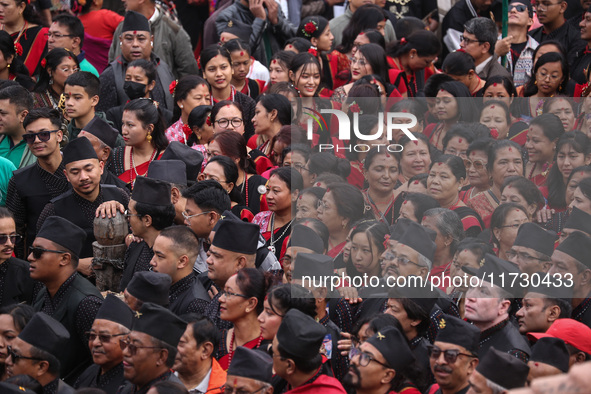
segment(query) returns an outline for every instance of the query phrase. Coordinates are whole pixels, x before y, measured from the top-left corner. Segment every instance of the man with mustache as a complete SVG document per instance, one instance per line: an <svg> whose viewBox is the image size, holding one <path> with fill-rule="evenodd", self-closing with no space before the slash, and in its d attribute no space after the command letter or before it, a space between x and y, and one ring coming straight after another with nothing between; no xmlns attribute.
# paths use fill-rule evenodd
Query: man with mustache
<svg viewBox="0 0 591 394"><path fill-rule="evenodd" d="M93 251L92 244L96 239L94 235L94 225L95 213L100 204L106 201L116 201L127 207L129 200L129 195L125 190L111 185L101 185L100 181L104 170L104 162L99 161L91 142L86 138L76 138L69 142L64 149L62 161L65 167L64 173L72 188L49 202L40 214L37 224L37 230L41 228L47 217L52 216L63 217L83 229L86 233L86 239L82 247L78 271L88 276L91 272L91 261L93 257Z"/></svg>
<svg viewBox="0 0 591 394"><path fill-rule="evenodd" d="M400 331L393 327L385 327L358 347L352 348L350 355L351 359L349 370L343 380L344 386L355 391L348 391L360 394L382 394L400 392L404 384L407 384L404 374L405 369L415 361L414 357L406 339Z"/></svg>
<svg viewBox="0 0 591 394"><path fill-rule="evenodd" d="M97 314L89 334L89 346L93 360L93 364L85 370L75 383L74 388L98 388L110 393L115 391L124 383L123 370L123 353L118 341L130 333L133 317L133 312L126 304L113 294L108 294Z"/></svg>
<svg viewBox="0 0 591 394"><path fill-rule="evenodd" d="M479 345L480 330L471 324L451 316L447 316L439 322L439 331L433 345L429 347L431 370L437 383L428 390L429 394L464 394L470 389L469 378L474 371L479 362L477 354Z"/></svg>

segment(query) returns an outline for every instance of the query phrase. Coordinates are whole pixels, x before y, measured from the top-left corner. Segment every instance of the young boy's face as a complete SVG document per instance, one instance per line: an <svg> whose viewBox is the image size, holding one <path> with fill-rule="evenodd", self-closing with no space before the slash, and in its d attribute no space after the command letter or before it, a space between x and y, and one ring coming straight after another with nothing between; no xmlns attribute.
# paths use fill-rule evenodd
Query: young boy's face
<svg viewBox="0 0 591 394"><path fill-rule="evenodd" d="M79 118L89 114L98 103L98 96L89 97L84 88L81 86L70 85L66 84L64 90L66 110L67 115L72 119Z"/></svg>

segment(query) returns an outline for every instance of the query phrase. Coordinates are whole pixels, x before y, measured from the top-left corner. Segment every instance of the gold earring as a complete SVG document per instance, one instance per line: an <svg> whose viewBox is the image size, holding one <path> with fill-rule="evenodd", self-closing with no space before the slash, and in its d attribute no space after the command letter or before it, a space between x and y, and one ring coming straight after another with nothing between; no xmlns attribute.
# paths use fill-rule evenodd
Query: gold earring
<svg viewBox="0 0 591 394"><path fill-rule="evenodd" d="M152 138L151 133L148 133L146 137L146 140L150 143L152 142Z"/></svg>

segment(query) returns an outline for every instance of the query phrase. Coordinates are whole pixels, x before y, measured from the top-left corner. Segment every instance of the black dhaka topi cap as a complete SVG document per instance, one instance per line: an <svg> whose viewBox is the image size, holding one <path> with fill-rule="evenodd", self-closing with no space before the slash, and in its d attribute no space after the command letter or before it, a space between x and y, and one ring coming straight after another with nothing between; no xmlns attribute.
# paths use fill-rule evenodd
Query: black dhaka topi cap
<svg viewBox="0 0 591 394"><path fill-rule="evenodd" d="M133 11L127 11L125 15L122 27L121 32L136 31L144 31L151 32L150 24L148 20L145 16L140 13Z"/></svg>
<svg viewBox="0 0 591 394"><path fill-rule="evenodd" d="M544 363L552 366L560 370L565 373L569 371L569 361L570 357L569 352L565 343L562 339L551 337L541 337L533 346L531 355L529 360L531 361Z"/></svg>
<svg viewBox="0 0 591 394"><path fill-rule="evenodd" d="M70 338L68 330L59 322L43 312L37 312L20 333L18 337L32 346L45 351L56 356L62 353L64 346Z"/></svg>
<svg viewBox="0 0 591 394"><path fill-rule="evenodd" d="M135 313L133 323L132 330L138 332L144 333L166 343L171 346L176 347L188 324L169 310L162 306L151 303L146 303L141 307L140 311Z"/></svg>
<svg viewBox="0 0 591 394"><path fill-rule="evenodd" d="M473 325L465 321L450 315L445 315L440 320L438 324L439 331L438 332L435 341L440 342L449 343L461 346L474 354L477 354L479 349L480 329Z"/></svg>
<svg viewBox="0 0 591 394"><path fill-rule="evenodd" d="M564 229L569 229L581 231L588 235L591 235L591 215L575 207L574 206L571 213L566 221L564 225Z"/></svg>
<svg viewBox="0 0 591 394"><path fill-rule="evenodd" d="M179 160L161 160L152 161L149 166L147 176L149 178L167 182L176 185L187 185L186 167L185 163Z"/></svg>
<svg viewBox="0 0 591 394"><path fill-rule="evenodd" d="M484 278L484 281L488 282L509 292L514 295L522 294L524 289L521 288L518 282L506 278L512 278L516 277L521 273L517 265L486 252L484 259L484 263L481 262L480 268L475 268L466 266L462 266L462 270L470 275L480 278ZM513 283L514 287L511 286Z"/></svg>
<svg viewBox="0 0 591 394"><path fill-rule="evenodd" d="M142 176L137 176L131 197L135 202L144 204L165 206L168 205L172 205L171 198L171 186L169 183L154 179L149 178Z"/></svg>
<svg viewBox="0 0 591 394"><path fill-rule="evenodd" d="M0 383L0 392L4 394L35 394L35 392L29 389L19 385L15 383L1 382Z"/></svg>
<svg viewBox="0 0 591 394"><path fill-rule="evenodd" d="M546 256L550 257L554 250L554 244L556 240L556 233L552 231L548 231L534 223L529 222L522 224L519 228L518 233L513 245L516 246L526 247L534 250Z"/></svg>
<svg viewBox="0 0 591 394"><path fill-rule="evenodd" d="M395 224L391 227L390 238L391 239L397 241L399 241L412 221L406 218L399 218Z"/></svg>
<svg viewBox="0 0 591 394"><path fill-rule="evenodd" d="M232 34L236 36L245 43L249 43L252 32L252 28L250 25L237 21L233 20L228 22L226 27L222 31L222 33L225 32Z"/></svg>
<svg viewBox="0 0 591 394"><path fill-rule="evenodd" d="M227 220L223 220L219 225L212 241L212 246L229 251L249 255L256 254L260 230L259 226L255 224L241 221Z"/></svg>
<svg viewBox="0 0 591 394"><path fill-rule="evenodd" d="M273 375L272 368L273 360L269 355L261 351L240 346L235 349L227 374L228 375L243 377L267 383L270 383Z"/></svg>
<svg viewBox="0 0 591 394"><path fill-rule="evenodd" d="M97 116L96 116L81 130L87 132L93 135L112 149L116 148L115 147L118 135L118 132L112 127L104 120Z"/></svg>
<svg viewBox="0 0 591 394"><path fill-rule="evenodd" d="M107 294L107 295L96 315L94 319L99 319L106 320L120 324L130 330L131 330L133 318L133 312L126 303L113 294Z"/></svg>
<svg viewBox="0 0 591 394"><path fill-rule="evenodd" d="M170 276L166 274L150 271L137 271L133 276L126 288L127 292L141 301L153 303L163 306L167 306L169 303L169 293L172 280Z"/></svg>
<svg viewBox="0 0 591 394"><path fill-rule="evenodd" d="M399 243L411 248L425 257L430 261L433 262L436 248L436 244L433 240L434 238L431 233L435 234L435 232L415 222L410 221L402 236L399 240Z"/></svg>
<svg viewBox="0 0 591 394"><path fill-rule="evenodd" d="M423 286L417 286L407 285L405 286L396 286L391 288L388 294L390 298L398 299L403 298L410 300L421 308L425 314L430 315L431 311L437 302L441 294L438 293L429 286L421 287ZM416 283L421 283L417 281Z"/></svg>
<svg viewBox="0 0 591 394"><path fill-rule="evenodd" d="M305 276L320 278L331 277L334 275L334 266L333 259L329 256L321 254L302 253L298 253L293 263L292 274L292 279L301 279Z"/></svg>
<svg viewBox="0 0 591 394"><path fill-rule="evenodd" d="M63 150L62 162L65 165L76 161L92 159L99 159L93 147L91 142L86 138L75 138L69 142Z"/></svg>
<svg viewBox="0 0 591 394"><path fill-rule="evenodd" d="M508 353L500 351L491 346L488 351L480 361L476 369L483 376L494 383L507 389L514 389L524 387L526 383L529 371L529 367L523 361Z"/></svg>
<svg viewBox="0 0 591 394"><path fill-rule="evenodd" d="M319 354L320 348L326 333L326 328L316 321L311 317L296 309L290 309L285 315L280 325L276 335L280 346L291 355L297 356L302 359L309 359Z"/></svg>
<svg viewBox="0 0 591 394"><path fill-rule="evenodd" d="M81 228L64 218L56 216L49 216L44 222L36 236L38 238L42 238L47 239L70 251L78 257L82 248L83 244L86 239L86 232Z"/></svg>
<svg viewBox="0 0 591 394"><path fill-rule="evenodd" d="M193 182L197 181L197 177L201 171L202 164L204 159L203 155L198 151L184 144L177 141L173 141L168 146L162 155L160 160L179 160L184 162L186 166L186 173L187 181Z"/></svg>
<svg viewBox="0 0 591 394"><path fill-rule="evenodd" d="M568 255L587 267L591 267L591 238L583 233L581 232L573 232L555 249Z"/></svg>
<svg viewBox="0 0 591 394"><path fill-rule="evenodd" d="M365 341L375 347L383 356L389 366L397 371L402 370L416 360L408 344L408 341L398 329L394 327L387 327L387 328L380 330L373 336Z"/></svg>
<svg viewBox="0 0 591 394"><path fill-rule="evenodd" d="M241 219L232 212L228 210L227 210L222 213L222 214L214 226L212 231L217 232L217 230L223 221L233 221L238 222L242 221Z"/></svg>
<svg viewBox="0 0 591 394"><path fill-rule="evenodd" d="M300 224L293 226L291 234L289 240L289 246L296 247L301 247L306 248L311 250L315 253L323 253L324 249L324 244L322 240L318 234L311 228Z"/></svg>

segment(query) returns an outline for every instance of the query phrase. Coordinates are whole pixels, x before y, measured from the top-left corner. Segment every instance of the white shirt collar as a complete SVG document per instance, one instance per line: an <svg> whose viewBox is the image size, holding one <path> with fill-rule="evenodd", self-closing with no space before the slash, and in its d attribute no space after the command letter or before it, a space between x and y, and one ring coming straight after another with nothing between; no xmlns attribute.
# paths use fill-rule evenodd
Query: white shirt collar
<svg viewBox="0 0 591 394"><path fill-rule="evenodd" d="M491 56L486 60L484 61L480 64L475 67L475 73L478 74L483 71L486 66L493 58L493 56Z"/></svg>
<svg viewBox="0 0 591 394"><path fill-rule="evenodd" d="M159 16L160 15L160 11L159 11L158 7L155 7L153 15L151 16L149 20L150 24L153 24Z"/></svg>

